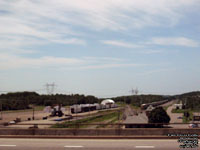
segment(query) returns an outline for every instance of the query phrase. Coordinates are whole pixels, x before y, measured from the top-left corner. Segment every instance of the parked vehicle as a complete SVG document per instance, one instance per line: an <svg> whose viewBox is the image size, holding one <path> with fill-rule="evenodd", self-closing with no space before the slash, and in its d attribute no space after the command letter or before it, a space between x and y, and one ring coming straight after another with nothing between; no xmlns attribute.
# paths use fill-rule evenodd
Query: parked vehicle
<svg viewBox="0 0 200 150"><path fill-rule="evenodd" d="M198 128L199 127L198 124L192 123L194 124L189 124L189 128Z"/></svg>

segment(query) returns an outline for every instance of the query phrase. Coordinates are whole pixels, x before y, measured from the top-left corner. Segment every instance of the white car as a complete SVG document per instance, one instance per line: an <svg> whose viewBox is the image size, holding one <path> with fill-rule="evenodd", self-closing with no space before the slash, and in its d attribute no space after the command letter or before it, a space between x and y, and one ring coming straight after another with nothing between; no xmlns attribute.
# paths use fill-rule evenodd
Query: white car
<svg viewBox="0 0 200 150"><path fill-rule="evenodd" d="M189 124L189 128L198 128L198 124Z"/></svg>

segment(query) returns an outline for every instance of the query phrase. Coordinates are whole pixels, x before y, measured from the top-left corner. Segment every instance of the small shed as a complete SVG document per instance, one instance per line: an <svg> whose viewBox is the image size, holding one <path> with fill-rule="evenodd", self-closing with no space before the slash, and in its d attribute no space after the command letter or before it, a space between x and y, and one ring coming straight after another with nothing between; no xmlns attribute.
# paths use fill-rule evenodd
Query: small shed
<svg viewBox="0 0 200 150"><path fill-rule="evenodd" d="M149 116L150 112L156 108L151 105L149 105L146 110L146 115Z"/></svg>
<svg viewBox="0 0 200 150"><path fill-rule="evenodd" d="M183 108L183 104L175 104L173 105L174 109L182 109Z"/></svg>

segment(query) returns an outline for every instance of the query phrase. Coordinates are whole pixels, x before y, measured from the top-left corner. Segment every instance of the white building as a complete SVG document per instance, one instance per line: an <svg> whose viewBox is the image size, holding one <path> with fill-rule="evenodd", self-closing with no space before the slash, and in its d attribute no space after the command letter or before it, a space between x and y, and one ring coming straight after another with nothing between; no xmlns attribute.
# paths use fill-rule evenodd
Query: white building
<svg viewBox="0 0 200 150"><path fill-rule="evenodd" d="M111 105L116 103L111 99L106 99L102 101L101 104L104 105Z"/></svg>
<svg viewBox="0 0 200 150"><path fill-rule="evenodd" d="M184 104L174 104L173 107L175 109L182 109L183 105Z"/></svg>

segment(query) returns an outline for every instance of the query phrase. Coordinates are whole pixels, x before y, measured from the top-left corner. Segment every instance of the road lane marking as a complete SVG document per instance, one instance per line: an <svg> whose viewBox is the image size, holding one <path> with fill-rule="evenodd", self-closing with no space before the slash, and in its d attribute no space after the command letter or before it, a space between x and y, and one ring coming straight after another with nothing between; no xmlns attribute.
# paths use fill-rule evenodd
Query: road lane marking
<svg viewBox="0 0 200 150"><path fill-rule="evenodd" d="M15 147L17 145L0 145L0 147Z"/></svg>
<svg viewBox="0 0 200 150"><path fill-rule="evenodd" d="M63 146L66 148L83 148L85 146Z"/></svg>
<svg viewBox="0 0 200 150"><path fill-rule="evenodd" d="M155 148L155 146L135 146L135 148Z"/></svg>

